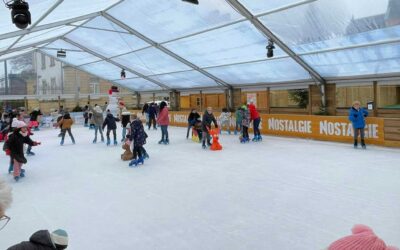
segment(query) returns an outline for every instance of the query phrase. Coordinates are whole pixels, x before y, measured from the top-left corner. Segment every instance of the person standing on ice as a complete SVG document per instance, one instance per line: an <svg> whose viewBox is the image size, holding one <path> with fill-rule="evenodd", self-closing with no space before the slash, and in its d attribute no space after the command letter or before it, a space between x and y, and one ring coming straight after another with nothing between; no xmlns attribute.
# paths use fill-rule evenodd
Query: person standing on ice
<svg viewBox="0 0 400 250"><path fill-rule="evenodd" d="M111 142L110 139L110 132L112 131L113 133L114 145L116 145L118 144L116 136L116 130L117 128L116 121L119 121L119 119L114 117L110 110L107 110L107 115L103 123L102 129L104 130L104 129L107 125L107 134L106 132L107 140L107 146L109 146Z"/></svg>
<svg viewBox="0 0 400 250"><path fill-rule="evenodd" d="M242 131L241 135L240 142L243 143L249 142L249 138L248 129L250 125L250 121L251 117L250 113L246 105L243 105L241 109L240 108L241 114L240 113L242 125Z"/></svg>
<svg viewBox="0 0 400 250"><path fill-rule="evenodd" d="M24 155L23 145L26 144L33 146L40 145L40 142L36 142L31 140L28 135L27 125L22 121L15 121L15 130L10 136L5 147L6 154L10 155L13 162L13 174L15 181L19 181L20 177L25 177L25 170L22 169L22 165L27 163L27 160Z"/></svg>
<svg viewBox="0 0 400 250"><path fill-rule="evenodd" d="M360 135L361 139L361 145L363 149L366 149L366 145L364 139L365 134L364 129L366 125L365 119L368 115L368 111L360 107L360 102L358 101L354 101L352 107L349 112L349 120L352 122L354 134L354 148L358 148L358 135Z"/></svg>
<svg viewBox="0 0 400 250"><path fill-rule="evenodd" d="M39 130L39 128L38 117L42 115L42 114L39 108L35 108L30 114L30 122L32 129L33 127L35 131Z"/></svg>
<svg viewBox="0 0 400 250"><path fill-rule="evenodd" d="M238 130L241 135L242 133L242 111L240 106L236 111L235 114L236 123L235 130L234 134L237 135Z"/></svg>
<svg viewBox="0 0 400 250"><path fill-rule="evenodd" d="M196 109L192 109L188 117L188 123L187 134L186 138L188 139L189 137L189 133L191 128L195 126L196 122L196 121L200 119L200 116Z"/></svg>
<svg viewBox="0 0 400 250"><path fill-rule="evenodd" d="M99 132L101 136L101 142L104 142L104 139L102 127L104 121L103 112L102 108L96 104L94 108L90 107L91 110L93 114L93 119L95 127L95 137L93 141L93 143L97 143L97 133Z"/></svg>
<svg viewBox="0 0 400 250"><path fill-rule="evenodd" d="M148 111L149 115L149 119L148 128L150 130L152 123L153 125L154 130L156 130L157 129L156 124L157 112L156 105L157 104L153 103L151 104L150 105Z"/></svg>
<svg viewBox="0 0 400 250"><path fill-rule="evenodd" d="M202 119L202 131L203 129L202 138L202 148L205 149L206 149L206 140L207 142L207 146L211 146L209 130L211 129L211 124L214 123L215 128L218 128L218 125L213 113L212 107L207 107L206 112L204 112Z"/></svg>
<svg viewBox="0 0 400 250"><path fill-rule="evenodd" d="M144 164L144 159L146 155L148 156L145 152L143 148L144 144L146 144L146 140L147 136L144 130L143 124L141 120L137 118L137 114L133 114L132 117L129 140L131 145L133 142L133 155L137 157L129 163L129 166L136 166L139 164Z"/></svg>
<svg viewBox="0 0 400 250"><path fill-rule="evenodd" d="M160 111L157 120L158 125L162 128L161 129L162 134L161 139L158 143L161 144L169 144L168 130L169 120L169 113L167 105L165 101L162 101L160 104Z"/></svg>
<svg viewBox="0 0 400 250"><path fill-rule="evenodd" d="M220 135L225 126L229 135L230 133L231 135L230 126L231 114L228 110L227 108L223 108L222 111L222 112L219 117L220 121L220 125L221 129L220 130Z"/></svg>
<svg viewBox="0 0 400 250"><path fill-rule="evenodd" d="M128 111L123 111L121 114L121 119L122 133L122 137L121 142L124 142L126 138L126 134L127 128L128 127L130 123L130 119L131 113Z"/></svg>
<svg viewBox="0 0 400 250"><path fill-rule="evenodd" d="M142 109L142 115L144 115L146 120L146 124L148 127L149 123L149 111L148 113L149 108L149 104L147 103L145 103Z"/></svg>
<svg viewBox="0 0 400 250"><path fill-rule="evenodd" d="M260 132L259 127L261 120L260 116L252 100L248 106L248 109L250 113L250 117L251 117L250 121L254 121L253 122L254 138L251 140L254 141L261 141L262 139Z"/></svg>
<svg viewBox="0 0 400 250"><path fill-rule="evenodd" d="M63 146L66 133L67 131L69 135L73 144L75 144L75 140L72 134L71 129L74 122L68 112L66 112L63 117L59 122L58 124L61 128L61 140L60 145Z"/></svg>

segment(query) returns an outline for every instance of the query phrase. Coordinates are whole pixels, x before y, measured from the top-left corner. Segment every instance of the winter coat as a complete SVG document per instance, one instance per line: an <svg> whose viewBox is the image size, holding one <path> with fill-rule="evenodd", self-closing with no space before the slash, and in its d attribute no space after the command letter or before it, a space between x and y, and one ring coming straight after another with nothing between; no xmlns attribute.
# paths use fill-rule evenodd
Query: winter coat
<svg viewBox="0 0 400 250"><path fill-rule="evenodd" d="M149 118L156 118L157 116L157 110L155 106L153 105L152 105L148 108Z"/></svg>
<svg viewBox="0 0 400 250"><path fill-rule="evenodd" d="M130 114L131 116L130 112L123 112L121 116L121 124L123 128L126 128L130 122Z"/></svg>
<svg viewBox="0 0 400 250"><path fill-rule="evenodd" d="M157 123L161 126L166 126L164 125L168 126L169 124L169 114L168 109L169 108L165 107L160 111L160 113L157 119Z"/></svg>
<svg viewBox="0 0 400 250"><path fill-rule="evenodd" d="M207 111L203 114L202 123L202 127L203 131L208 132L209 128L211 128L211 123L214 123L215 127L218 128L218 126L215 118L213 114L209 114Z"/></svg>
<svg viewBox="0 0 400 250"><path fill-rule="evenodd" d="M100 106L97 106L93 109L91 106L90 108L93 114L93 121L95 125L100 127L101 126L103 125L104 119L103 115L103 111Z"/></svg>
<svg viewBox="0 0 400 250"><path fill-rule="evenodd" d="M248 109L250 113L250 116L251 120L256 120L254 119L260 118L260 116L257 110L256 109L255 105L251 103L251 104L248 105Z"/></svg>
<svg viewBox="0 0 400 250"><path fill-rule="evenodd" d="M103 123L102 129L104 130L104 129L107 125L107 129L109 130L113 130L117 128L116 121L118 121L120 120L116 118L110 113L108 113Z"/></svg>
<svg viewBox="0 0 400 250"><path fill-rule="evenodd" d="M58 125L59 125L61 129L70 129L72 126L74 122L72 119L66 119L62 118L58 123Z"/></svg>
<svg viewBox="0 0 400 250"><path fill-rule="evenodd" d="M142 109L142 114L147 113L148 113L149 106L146 102L146 105L145 103Z"/></svg>
<svg viewBox="0 0 400 250"><path fill-rule="evenodd" d="M246 109L247 110L241 110L241 114L242 120L241 122L242 126L247 127L251 126L250 125L251 116L250 111Z"/></svg>
<svg viewBox="0 0 400 250"><path fill-rule="evenodd" d="M349 112L349 119L352 123L354 128L358 129L363 128L364 128L366 124L365 121L365 117L369 116L368 115L368 111L362 108L361 108L358 110L353 107L352 107Z"/></svg>
<svg viewBox="0 0 400 250"><path fill-rule="evenodd" d="M231 115L231 113L229 112L222 112L219 117L219 118L222 124L224 122L230 121Z"/></svg>
<svg viewBox="0 0 400 250"><path fill-rule="evenodd" d="M31 140L29 136L25 136L25 137L19 133L19 130L15 130L9 137L8 141L7 142L7 147L10 151L10 153L11 159L16 160L21 163L26 163L27 161L24 155L24 149L23 144L27 144L31 146L35 146L36 144L35 142Z"/></svg>
<svg viewBox="0 0 400 250"><path fill-rule="evenodd" d="M242 114L242 110L240 109L238 109L235 114L236 118L236 123L240 124L242 123L242 119L243 115Z"/></svg>
<svg viewBox="0 0 400 250"><path fill-rule="evenodd" d="M50 234L48 230L41 230L36 232L30 237L29 241L25 241L11 247L7 249L9 250L56 250L56 248L51 239Z"/></svg>
<svg viewBox="0 0 400 250"><path fill-rule="evenodd" d="M188 124L192 125L192 126L194 125L196 121L200 119L200 115L197 113L193 113L191 112L188 117Z"/></svg>
<svg viewBox="0 0 400 250"><path fill-rule="evenodd" d="M147 135L144 130L143 124L142 124L141 120L137 119L136 119L132 121L131 125L130 140L133 141L135 147L143 146L146 142Z"/></svg>
<svg viewBox="0 0 400 250"><path fill-rule="evenodd" d="M41 110L35 110L31 112L30 115L30 121L37 121L38 116L42 115L43 114L39 111Z"/></svg>

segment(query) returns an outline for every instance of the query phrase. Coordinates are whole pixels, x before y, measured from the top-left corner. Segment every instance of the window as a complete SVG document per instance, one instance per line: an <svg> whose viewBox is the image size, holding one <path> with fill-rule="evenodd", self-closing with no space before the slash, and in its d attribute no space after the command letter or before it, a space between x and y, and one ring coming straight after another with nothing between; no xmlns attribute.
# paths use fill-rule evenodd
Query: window
<svg viewBox="0 0 400 250"><path fill-rule="evenodd" d="M57 92L56 78L51 78L51 94L56 94Z"/></svg>
<svg viewBox="0 0 400 250"><path fill-rule="evenodd" d="M400 81L398 82L386 82L378 83L377 94L377 103L379 108L396 109L400 109Z"/></svg>
<svg viewBox="0 0 400 250"><path fill-rule="evenodd" d="M90 78L90 83L89 83L91 91L91 93L95 94L99 94L100 92L100 82L99 78L95 77L91 77L93 78Z"/></svg>
<svg viewBox="0 0 400 250"><path fill-rule="evenodd" d="M373 84L371 83L367 83L365 84L351 85L343 86L337 85L336 90L336 104L337 108L347 108L351 107L353 102L357 100L358 101L360 101L362 107L366 107L368 102L373 100Z"/></svg>
<svg viewBox="0 0 400 250"><path fill-rule="evenodd" d="M42 80L42 94L45 95L47 94L47 87L48 89L47 81L46 80Z"/></svg>
<svg viewBox="0 0 400 250"><path fill-rule="evenodd" d="M196 106L201 106L201 99L202 98L198 97L196 99Z"/></svg>
<svg viewBox="0 0 400 250"><path fill-rule="evenodd" d="M46 56L43 54L41 54L41 69L46 69Z"/></svg>
<svg viewBox="0 0 400 250"><path fill-rule="evenodd" d="M54 67L55 65L55 59L52 57L50 57L50 67Z"/></svg>
<svg viewBox="0 0 400 250"><path fill-rule="evenodd" d="M296 89L292 90L271 90L270 93L271 102L270 103L271 107L282 107L303 108L307 108L309 100L308 97L308 89Z"/></svg>

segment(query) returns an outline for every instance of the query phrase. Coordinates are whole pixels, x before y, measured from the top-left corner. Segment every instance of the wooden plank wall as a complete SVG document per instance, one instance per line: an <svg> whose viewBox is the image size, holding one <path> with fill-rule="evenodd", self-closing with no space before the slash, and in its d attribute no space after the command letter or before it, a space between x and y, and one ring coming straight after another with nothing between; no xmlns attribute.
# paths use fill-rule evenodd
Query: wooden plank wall
<svg viewBox="0 0 400 250"><path fill-rule="evenodd" d="M386 118L388 119L384 119L384 125L385 141L387 146L393 146L400 147L400 119L394 119Z"/></svg>

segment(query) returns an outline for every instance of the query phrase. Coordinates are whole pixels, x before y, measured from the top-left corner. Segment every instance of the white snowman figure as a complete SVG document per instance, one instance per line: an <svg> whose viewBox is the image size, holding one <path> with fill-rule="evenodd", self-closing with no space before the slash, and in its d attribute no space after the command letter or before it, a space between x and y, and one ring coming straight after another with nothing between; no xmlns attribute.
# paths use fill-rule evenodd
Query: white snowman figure
<svg viewBox="0 0 400 250"><path fill-rule="evenodd" d="M109 91L109 100L108 105L106 109L106 111L109 110L114 117L118 117L119 113L119 101L118 94L119 92L118 87L114 86L113 85Z"/></svg>

